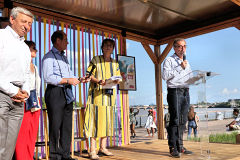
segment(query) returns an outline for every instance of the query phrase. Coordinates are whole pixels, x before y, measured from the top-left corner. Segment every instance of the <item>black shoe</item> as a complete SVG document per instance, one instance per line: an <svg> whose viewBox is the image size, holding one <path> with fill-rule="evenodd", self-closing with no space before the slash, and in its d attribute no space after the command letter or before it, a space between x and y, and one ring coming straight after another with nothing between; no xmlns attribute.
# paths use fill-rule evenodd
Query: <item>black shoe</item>
<svg viewBox="0 0 240 160"><path fill-rule="evenodd" d="M180 158L180 154L176 149L170 148L170 153L172 157L176 158Z"/></svg>
<svg viewBox="0 0 240 160"><path fill-rule="evenodd" d="M75 158L69 157L67 158L62 158L62 160L77 160Z"/></svg>
<svg viewBox="0 0 240 160"><path fill-rule="evenodd" d="M193 152L188 150L184 147L181 149L181 153L189 155L194 153Z"/></svg>
<svg viewBox="0 0 240 160"><path fill-rule="evenodd" d="M137 137L136 136L136 134L134 132L133 138Z"/></svg>

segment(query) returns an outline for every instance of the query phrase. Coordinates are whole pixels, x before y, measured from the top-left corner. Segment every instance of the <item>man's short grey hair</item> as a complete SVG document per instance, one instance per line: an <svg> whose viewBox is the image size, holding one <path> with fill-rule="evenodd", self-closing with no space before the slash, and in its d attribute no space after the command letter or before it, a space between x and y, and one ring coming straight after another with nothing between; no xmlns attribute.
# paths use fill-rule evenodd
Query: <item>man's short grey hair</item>
<svg viewBox="0 0 240 160"><path fill-rule="evenodd" d="M176 38L175 40L174 38L173 46L175 47L177 42L182 41L184 41L186 43L185 39L183 38Z"/></svg>
<svg viewBox="0 0 240 160"><path fill-rule="evenodd" d="M28 10L24 8L20 7L16 7L12 9L10 15L11 17L12 15L13 19L16 19L18 15L18 13L21 13L26 15L32 17L32 19L34 19L34 15Z"/></svg>

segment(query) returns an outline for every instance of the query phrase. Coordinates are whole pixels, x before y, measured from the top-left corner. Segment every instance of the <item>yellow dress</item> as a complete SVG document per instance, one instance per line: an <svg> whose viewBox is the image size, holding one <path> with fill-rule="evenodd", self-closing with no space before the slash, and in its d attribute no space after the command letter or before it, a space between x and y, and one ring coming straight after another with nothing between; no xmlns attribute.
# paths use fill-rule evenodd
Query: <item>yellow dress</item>
<svg viewBox="0 0 240 160"><path fill-rule="evenodd" d="M84 127L86 137L100 137L113 136L113 123L115 118L114 117L114 110L116 106L115 102L116 98L116 89L113 89L113 95L110 95L105 93L105 89L102 89L102 86L91 82L89 87L87 104L85 112L85 116ZM87 70L87 73L91 71L93 66L95 66L95 70L94 68L92 74L96 78L100 80L104 80L108 79L112 76L120 76L120 72L118 63L114 60L110 62L105 62L103 56L95 56L91 61Z"/></svg>

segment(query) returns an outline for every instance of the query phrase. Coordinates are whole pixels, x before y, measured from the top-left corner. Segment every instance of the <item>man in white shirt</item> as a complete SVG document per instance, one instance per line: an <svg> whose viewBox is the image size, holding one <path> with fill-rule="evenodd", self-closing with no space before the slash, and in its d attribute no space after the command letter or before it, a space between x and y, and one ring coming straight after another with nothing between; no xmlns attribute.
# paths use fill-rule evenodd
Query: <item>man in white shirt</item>
<svg viewBox="0 0 240 160"><path fill-rule="evenodd" d="M20 7L16 7L11 10L10 19L10 26L8 26L4 29L0 29L0 94L0 160L11 160L13 155L18 134L22 120L24 111L24 106L23 102L29 97L30 93L29 87L30 71L31 54L28 46L24 42L24 35L29 32L33 21L33 17L32 13L25 9Z"/></svg>
<svg viewBox="0 0 240 160"><path fill-rule="evenodd" d="M166 80L168 89L167 99L169 108L170 118L169 126L167 127L168 135L168 142L170 153L172 157L179 158L181 153L186 154L192 154L192 152L187 150L183 146L183 134L187 120L187 115L190 103L189 91L189 87L186 82L190 77L192 72L190 66L184 56L186 57L186 41L181 38L176 38L173 43L173 48L175 52L174 54L166 59L163 65L163 79Z"/></svg>

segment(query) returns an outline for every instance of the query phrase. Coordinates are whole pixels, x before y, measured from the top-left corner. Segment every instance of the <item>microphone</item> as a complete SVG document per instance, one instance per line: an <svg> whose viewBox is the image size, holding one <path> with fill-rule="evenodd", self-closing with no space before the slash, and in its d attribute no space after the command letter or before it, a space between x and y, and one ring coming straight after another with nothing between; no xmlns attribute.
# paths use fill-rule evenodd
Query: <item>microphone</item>
<svg viewBox="0 0 240 160"><path fill-rule="evenodd" d="M183 55L183 61L187 60L186 59L186 51Z"/></svg>
<svg viewBox="0 0 240 160"><path fill-rule="evenodd" d="M92 74L93 70L97 67L94 65L93 64L91 71L90 69L90 73L89 71L86 77L89 78ZM79 77L78 79L80 82L81 77Z"/></svg>
<svg viewBox="0 0 240 160"><path fill-rule="evenodd" d="M89 73L87 77L89 78L92 74L93 70L97 67L94 65L93 64L92 68Z"/></svg>

